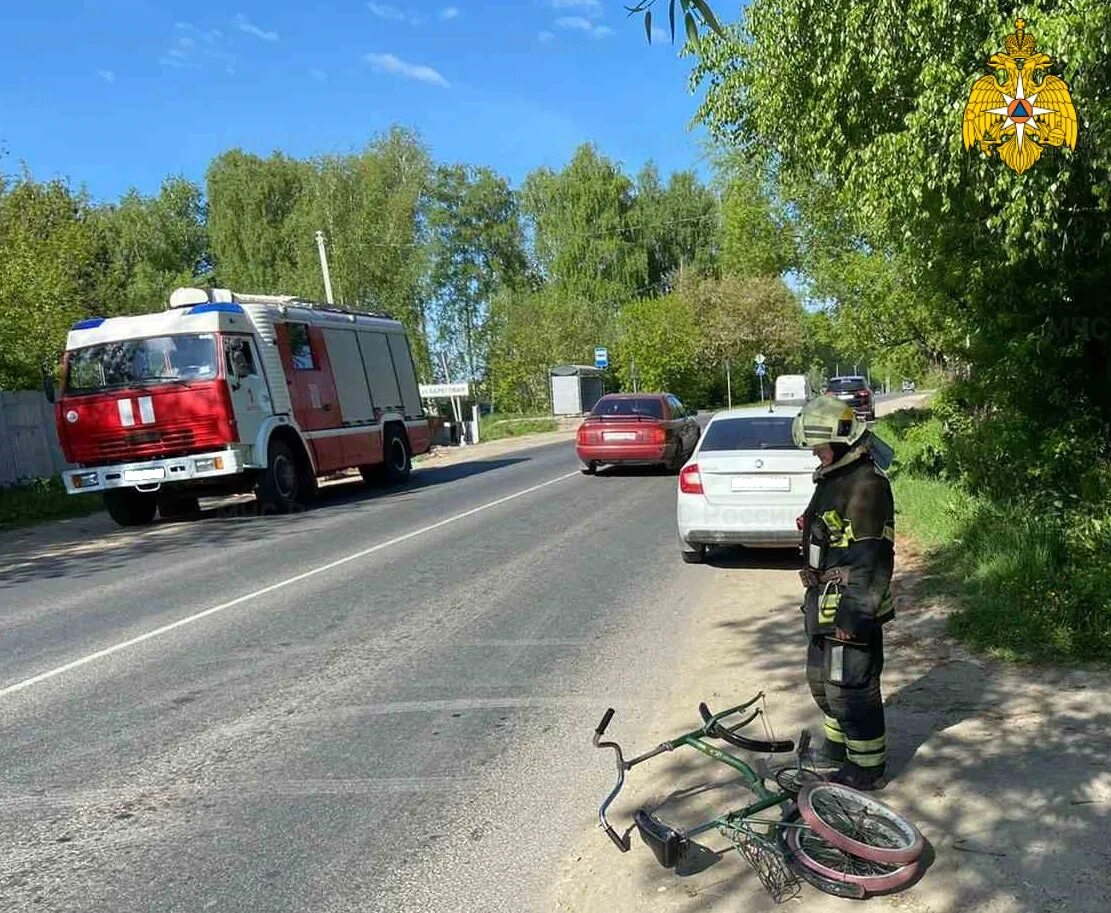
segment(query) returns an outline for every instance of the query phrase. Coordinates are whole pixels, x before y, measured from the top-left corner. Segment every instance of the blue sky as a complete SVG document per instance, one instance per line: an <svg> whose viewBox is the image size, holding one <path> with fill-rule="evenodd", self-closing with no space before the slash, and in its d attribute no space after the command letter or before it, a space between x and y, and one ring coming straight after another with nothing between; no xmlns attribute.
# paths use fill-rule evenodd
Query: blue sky
<svg viewBox="0 0 1111 913"><path fill-rule="evenodd" d="M592 141L632 173L650 158L665 172L694 166L705 175L700 132L687 131L697 100L686 91L690 65L664 35L648 47L640 18L627 19L621 0L410 0L325 0L311 4L272 0L142 2L138 0L3 3L0 30L6 38L0 69L0 171L15 172L24 161L38 180L65 176L100 200L112 199L131 186L154 193L165 174L182 174L199 181L211 157L232 146L265 155L276 149L298 156L354 150L394 122L417 128L437 160L491 165L517 184L532 168L564 164L578 143ZM723 19L735 18L725 4L718 4Z"/></svg>

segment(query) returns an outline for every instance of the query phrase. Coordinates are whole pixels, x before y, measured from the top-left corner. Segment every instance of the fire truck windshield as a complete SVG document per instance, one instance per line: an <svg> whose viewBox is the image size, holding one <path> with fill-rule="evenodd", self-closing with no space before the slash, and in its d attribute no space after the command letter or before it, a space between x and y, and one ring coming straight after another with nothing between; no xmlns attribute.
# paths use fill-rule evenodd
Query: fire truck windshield
<svg viewBox="0 0 1111 913"><path fill-rule="evenodd" d="M66 353L66 392L73 394L92 393L117 388L215 378L217 371L216 341L212 334L192 334L153 337L106 343L76 349Z"/></svg>

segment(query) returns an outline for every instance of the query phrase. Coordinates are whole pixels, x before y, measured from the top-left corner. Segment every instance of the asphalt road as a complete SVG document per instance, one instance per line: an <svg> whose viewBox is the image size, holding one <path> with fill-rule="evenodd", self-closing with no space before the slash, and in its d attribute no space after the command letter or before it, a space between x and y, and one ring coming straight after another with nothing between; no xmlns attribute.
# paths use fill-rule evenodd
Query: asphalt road
<svg viewBox="0 0 1111 913"><path fill-rule="evenodd" d="M644 470L582 478L568 442L494 459L420 471L403 490L369 492L356 484L329 489L321 506L296 516L262 518L219 514L5 564L0 543L0 910L133 911L525 910L538 907L551 862L591 818L607 773L589 747L589 734L608 702L650 700L665 687L669 652L683 629L687 587L674 533L674 478Z"/></svg>

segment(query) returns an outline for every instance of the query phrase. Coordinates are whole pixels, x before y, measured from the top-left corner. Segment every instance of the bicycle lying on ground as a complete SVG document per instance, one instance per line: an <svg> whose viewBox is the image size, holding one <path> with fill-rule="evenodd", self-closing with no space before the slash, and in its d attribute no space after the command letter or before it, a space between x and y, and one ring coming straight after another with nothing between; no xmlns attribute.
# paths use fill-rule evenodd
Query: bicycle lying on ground
<svg viewBox="0 0 1111 913"><path fill-rule="evenodd" d="M910 883L916 877L925 841L916 827L892 809L867 794L827 781L804 764L811 738L805 729L799 738L795 763L777 766L762 777L740 757L709 744L708 739L721 740L737 748L760 754L789 753L797 749L792 740L751 739L738 732L764 715L762 691L747 702L715 714L703 703L698 706L703 725L627 761L618 742L601 740L615 713L609 708L594 732L593 746L616 752L617 783L599 809L599 823L621 852L629 852L632 827L621 836L607 820L606 811L624 787L626 772L647 760L683 747L690 747L738 771L756 801L683 830L669 824L642 807L632 817L636 829L662 866L673 869L691 847L692 838L716 830L726 837L755 870L762 884L778 902L796 894L800 878L829 894L861 899L870 894L891 892ZM744 718L730 726L722 721L748 711ZM772 779L777 789L769 789L764 779Z"/></svg>

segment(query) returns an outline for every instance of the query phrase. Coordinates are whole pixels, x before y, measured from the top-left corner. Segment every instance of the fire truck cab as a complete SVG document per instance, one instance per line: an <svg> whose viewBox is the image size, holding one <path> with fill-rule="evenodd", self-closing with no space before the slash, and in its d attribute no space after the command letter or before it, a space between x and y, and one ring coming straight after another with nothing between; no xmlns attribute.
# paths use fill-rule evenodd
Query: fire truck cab
<svg viewBox="0 0 1111 913"><path fill-rule="evenodd" d="M176 289L165 311L146 315L80 321L68 334L55 416L64 455L79 468L62 473L69 494L100 492L112 517L124 527L149 524L157 512L170 519L197 513L199 496L255 491L263 510L286 512L312 498L318 477L356 467L366 479L403 482L411 471L411 457L430 449L430 424L423 411L410 347L402 323L385 317L317 305L291 297L236 294L227 289Z"/></svg>

